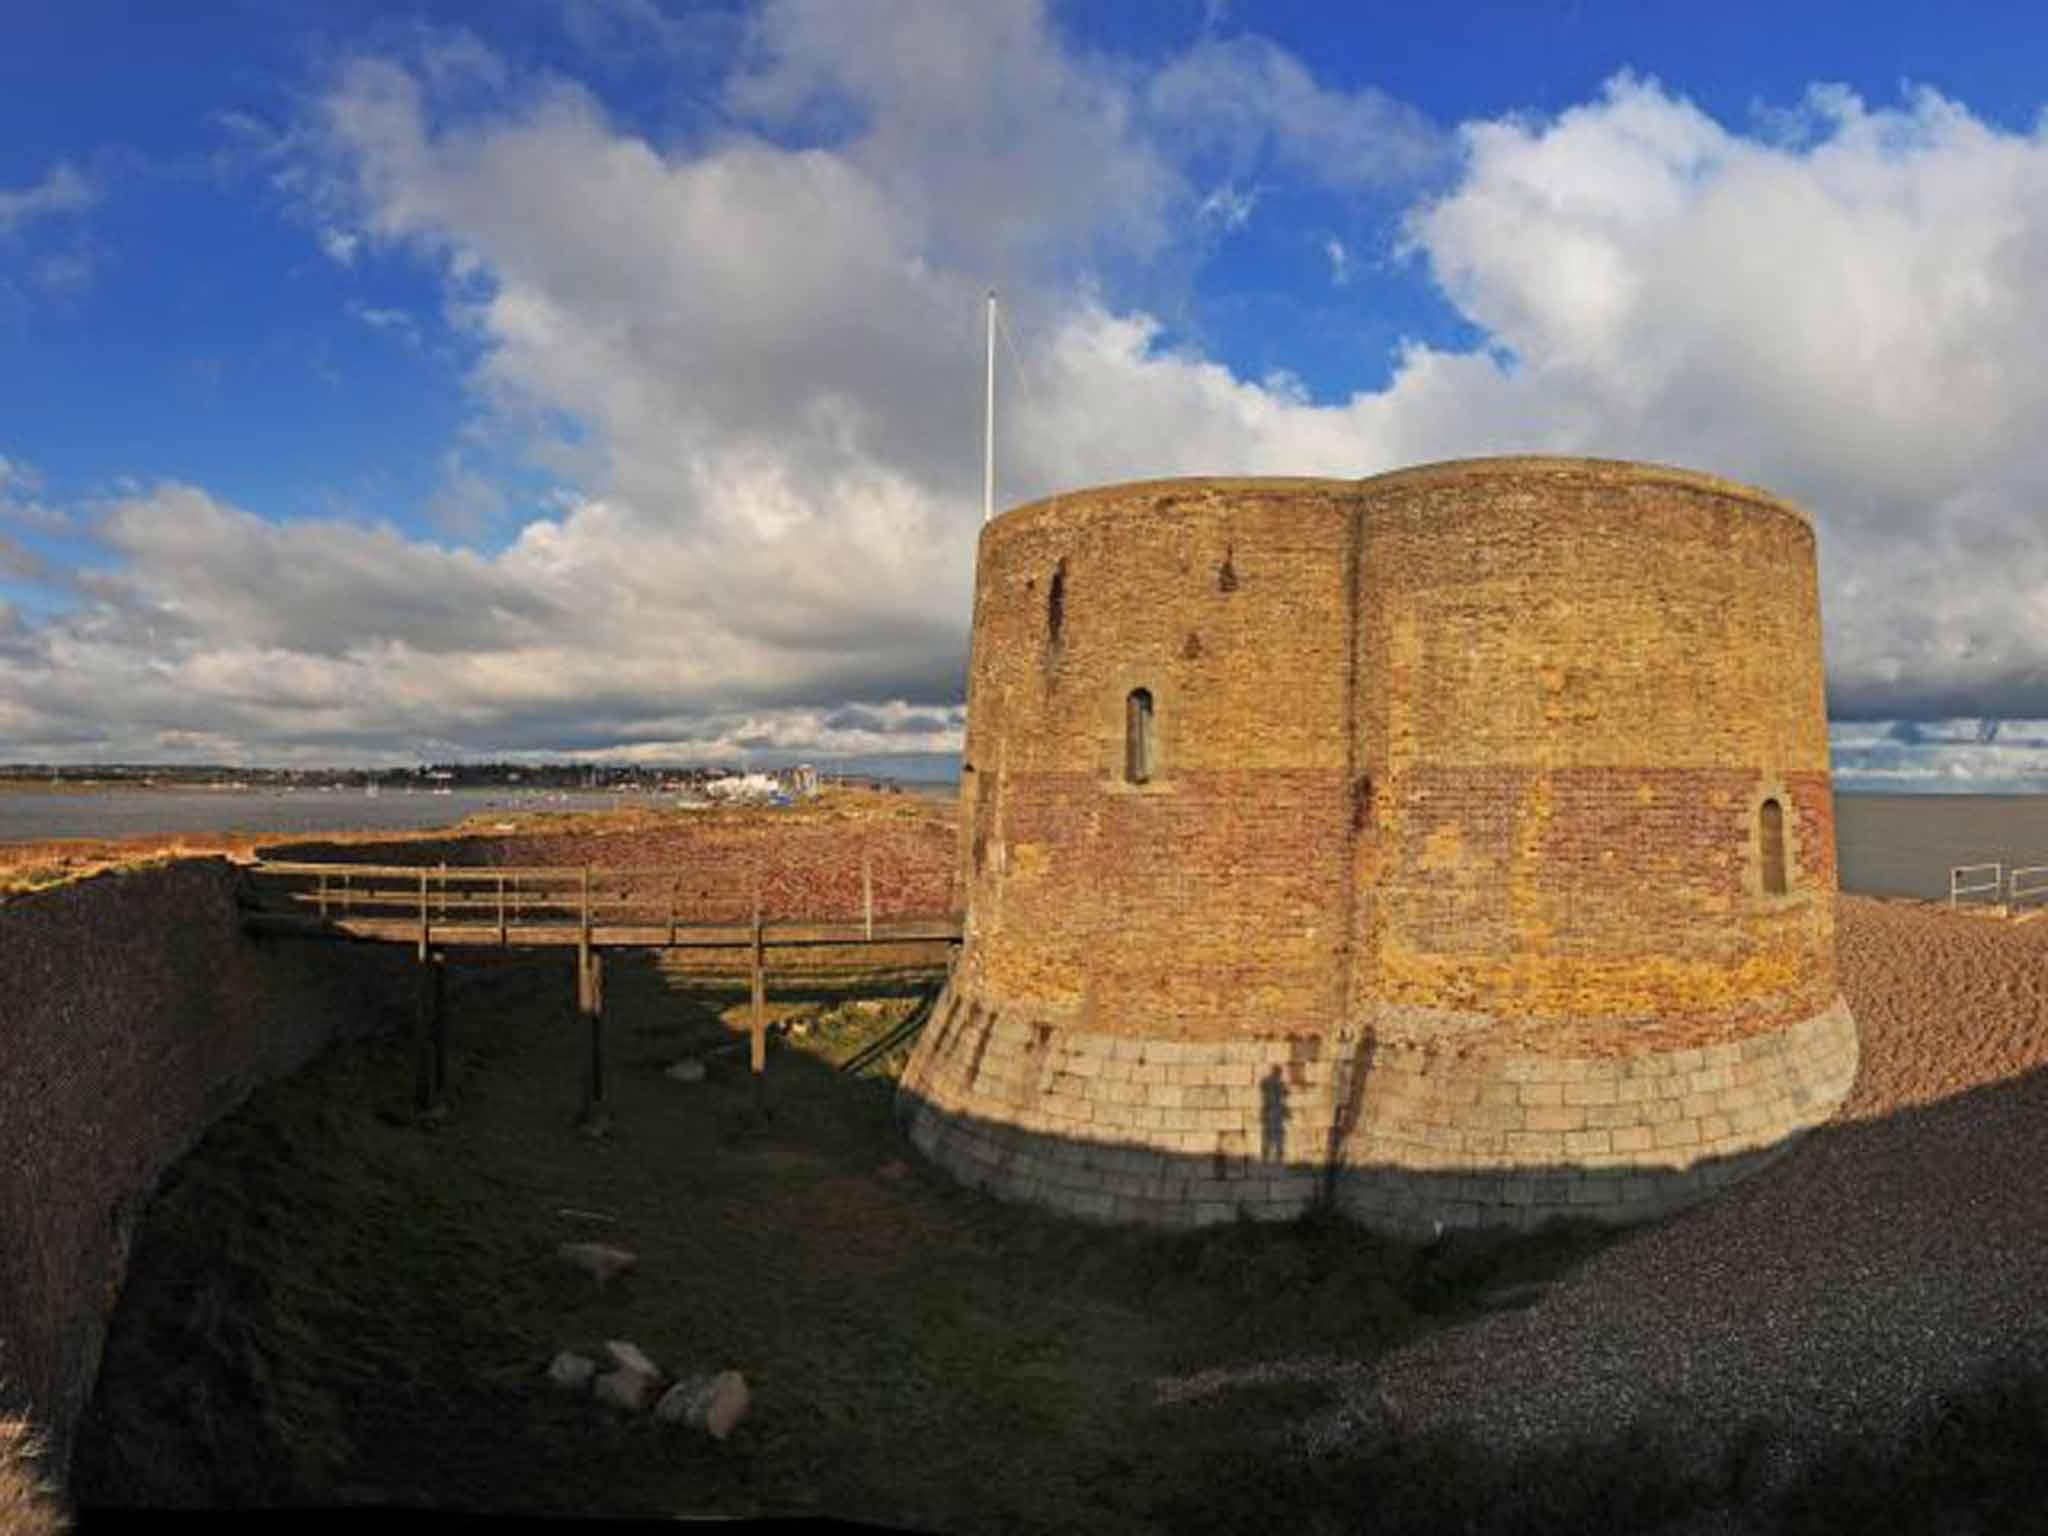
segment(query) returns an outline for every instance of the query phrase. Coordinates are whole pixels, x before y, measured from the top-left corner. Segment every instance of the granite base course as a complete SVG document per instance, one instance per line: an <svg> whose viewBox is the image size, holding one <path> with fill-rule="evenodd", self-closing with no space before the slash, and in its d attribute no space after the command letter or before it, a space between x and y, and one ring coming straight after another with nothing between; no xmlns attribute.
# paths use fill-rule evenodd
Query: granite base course
<svg viewBox="0 0 2048 1536"><path fill-rule="evenodd" d="M942 999L931 1030L904 1079L901 1108L918 1149L964 1181L1003 1196L1103 1220L1186 1226L1239 1218L1291 1219L1323 1197L1366 1226L1398 1235L1429 1235L1441 1228L1530 1227L1560 1215L1629 1223L1673 1211L1759 1169L1838 1108L1855 1079L1858 1037L1840 999L1814 1016L1694 1048L1595 1058L1463 1053L1417 1038L1411 1009L1394 1039L1374 1021L1348 1033L1213 1041L1162 1041L1086 1032L983 1006L956 986Z"/></svg>

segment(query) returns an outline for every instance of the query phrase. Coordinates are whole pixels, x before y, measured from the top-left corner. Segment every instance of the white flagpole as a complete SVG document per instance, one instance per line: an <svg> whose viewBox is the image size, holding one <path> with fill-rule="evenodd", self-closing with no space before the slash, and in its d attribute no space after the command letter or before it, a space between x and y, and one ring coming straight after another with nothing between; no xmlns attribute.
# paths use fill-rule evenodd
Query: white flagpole
<svg viewBox="0 0 2048 1536"><path fill-rule="evenodd" d="M996 340L996 293L990 288L987 297L987 349L984 484L984 524L991 520L993 508L994 478L995 346Z"/></svg>

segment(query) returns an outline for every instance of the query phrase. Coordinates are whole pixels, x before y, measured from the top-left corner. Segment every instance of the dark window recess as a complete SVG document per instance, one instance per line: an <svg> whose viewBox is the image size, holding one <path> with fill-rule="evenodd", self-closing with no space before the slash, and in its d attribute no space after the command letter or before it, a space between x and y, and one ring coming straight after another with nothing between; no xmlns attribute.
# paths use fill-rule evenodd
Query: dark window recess
<svg viewBox="0 0 2048 1536"><path fill-rule="evenodd" d="M1227 548L1225 559L1218 568L1217 581L1219 592L1228 593L1235 591L1238 586L1238 578L1233 565L1234 548Z"/></svg>
<svg viewBox="0 0 2048 1536"><path fill-rule="evenodd" d="M1154 766L1154 701L1150 690L1139 688L1131 691L1127 697L1125 778L1131 784L1144 784L1151 779Z"/></svg>
<svg viewBox="0 0 2048 1536"><path fill-rule="evenodd" d="M1182 654L1185 660L1197 660L1202 656L1203 650L1198 634L1191 632L1187 635L1183 648Z"/></svg>
<svg viewBox="0 0 2048 1536"><path fill-rule="evenodd" d="M1782 806L1776 798L1766 798L1759 808L1759 824L1763 890L1766 894L1783 895L1788 889Z"/></svg>
<svg viewBox="0 0 2048 1536"><path fill-rule="evenodd" d="M1061 641L1064 619L1064 606L1066 563L1063 558L1056 566L1051 579L1047 601L1047 628L1049 641L1056 645Z"/></svg>

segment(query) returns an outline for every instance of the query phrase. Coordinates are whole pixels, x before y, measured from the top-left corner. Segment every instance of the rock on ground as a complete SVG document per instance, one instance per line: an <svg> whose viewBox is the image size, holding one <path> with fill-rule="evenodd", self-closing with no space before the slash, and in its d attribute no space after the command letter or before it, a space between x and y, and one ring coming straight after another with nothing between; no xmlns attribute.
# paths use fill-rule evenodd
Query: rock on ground
<svg viewBox="0 0 2048 1536"><path fill-rule="evenodd" d="M636 1412L641 1409L651 1388L652 1378L640 1372L620 1368L597 1377L593 1393L599 1401L628 1412Z"/></svg>
<svg viewBox="0 0 2048 1536"><path fill-rule="evenodd" d="M592 1275L600 1287L616 1275L637 1265L637 1256L629 1251L603 1244L584 1242L567 1242L558 1245L557 1254L561 1260Z"/></svg>
<svg viewBox="0 0 2048 1536"><path fill-rule="evenodd" d="M549 1379L557 1385L567 1388L581 1388L589 1384L596 1370L596 1362L587 1357L563 1350L552 1361L547 1372Z"/></svg>
<svg viewBox="0 0 2048 1536"><path fill-rule="evenodd" d="M743 1375L736 1371L729 1370L710 1375L698 1375L679 1382L664 1395L656 1409L657 1416L667 1422L681 1421L723 1440L746 1415L751 1407L751 1393Z"/></svg>
<svg viewBox="0 0 2048 1536"><path fill-rule="evenodd" d="M651 1381L659 1377L661 1371L634 1343L621 1340L609 1340L604 1347L618 1369L645 1376Z"/></svg>
<svg viewBox="0 0 2048 1536"><path fill-rule="evenodd" d="M679 1061L667 1069L666 1076L673 1080L690 1083L704 1081L707 1070L702 1060L691 1058Z"/></svg>

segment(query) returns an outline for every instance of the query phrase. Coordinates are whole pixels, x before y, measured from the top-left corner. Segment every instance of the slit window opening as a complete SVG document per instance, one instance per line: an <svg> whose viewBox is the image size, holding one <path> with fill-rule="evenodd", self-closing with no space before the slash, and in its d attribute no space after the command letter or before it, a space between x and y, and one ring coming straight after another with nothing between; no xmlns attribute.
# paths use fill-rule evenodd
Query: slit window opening
<svg viewBox="0 0 2048 1536"><path fill-rule="evenodd" d="M1145 784L1152 776L1154 752L1154 709L1153 696L1147 688L1137 688L1128 693L1126 711L1125 778L1131 784Z"/></svg>
<svg viewBox="0 0 2048 1536"><path fill-rule="evenodd" d="M1782 805L1776 798L1766 798L1759 808L1760 847L1762 870L1762 886L1765 894L1781 895L1787 892L1787 876Z"/></svg>

